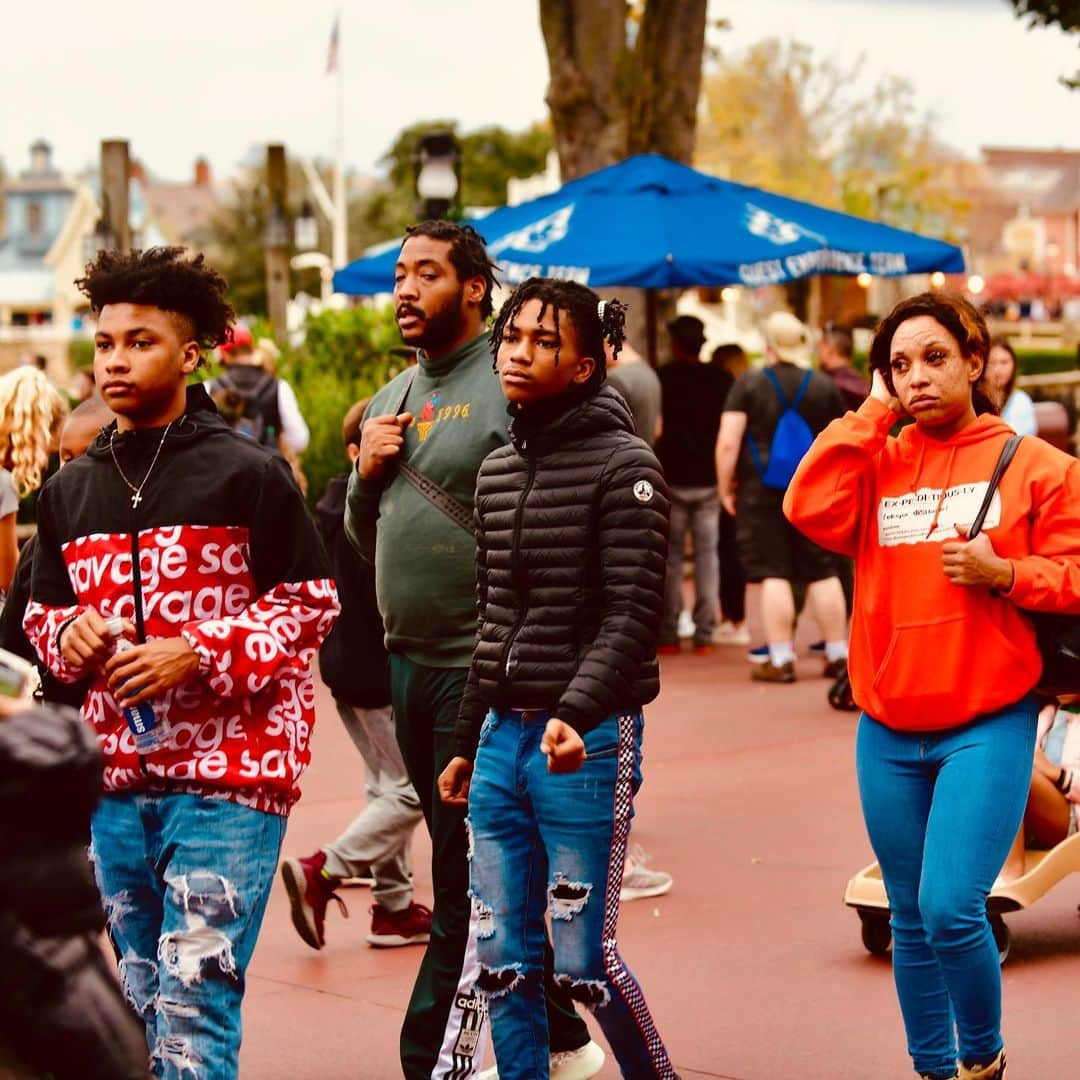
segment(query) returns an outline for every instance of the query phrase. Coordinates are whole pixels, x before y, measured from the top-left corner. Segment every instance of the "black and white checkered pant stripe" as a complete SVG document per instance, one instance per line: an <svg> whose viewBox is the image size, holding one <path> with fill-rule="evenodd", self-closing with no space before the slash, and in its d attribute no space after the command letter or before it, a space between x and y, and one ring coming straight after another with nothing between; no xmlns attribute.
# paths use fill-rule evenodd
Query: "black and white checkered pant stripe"
<svg viewBox="0 0 1080 1080"><path fill-rule="evenodd" d="M626 1004L648 1049L657 1080L676 1080L676 1075L638 984L623 962L618 952L616 936L621 886L629 832L633 799L632 785L635 760L634 730L635 715L618 716L619 746L614 801L614 825L608 872L602 943L605 973L613 992L619 994Z"/></svg>

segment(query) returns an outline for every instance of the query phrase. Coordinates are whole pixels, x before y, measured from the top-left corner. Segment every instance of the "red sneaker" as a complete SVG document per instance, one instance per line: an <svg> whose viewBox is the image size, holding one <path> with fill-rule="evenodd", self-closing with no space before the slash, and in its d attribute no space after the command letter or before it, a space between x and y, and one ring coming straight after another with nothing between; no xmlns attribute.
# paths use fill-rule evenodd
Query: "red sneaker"
<svg viewBox="0 0 1080 1080"><path fill-rule="evenodd" d="M657 646L656 651L658 655L678 655L681 651L681 646L676 643L665 643Z"/></svg>
<svg viewBox="0 0 1080 1080"><path fill-rule="evenodd" d="M327 905L331 898L337 902L344 917L349 917L344 901L334 891L341 882L325 872L326 854L320 851L307 858L289 858L282 861L281 876L289 898L293 925L304 942L314 949L322 949L325 944L324 924Z"/></svg>
<svg viewBox="0 0 1080 1080"><path fill-rule="evenodd" d="M430 910L422 905L411 903L399 912L391 912L377 903L371 907L372 918L371 931L367 936L368 943L375 947L396 947L429 942L432 915Z"/></svg>

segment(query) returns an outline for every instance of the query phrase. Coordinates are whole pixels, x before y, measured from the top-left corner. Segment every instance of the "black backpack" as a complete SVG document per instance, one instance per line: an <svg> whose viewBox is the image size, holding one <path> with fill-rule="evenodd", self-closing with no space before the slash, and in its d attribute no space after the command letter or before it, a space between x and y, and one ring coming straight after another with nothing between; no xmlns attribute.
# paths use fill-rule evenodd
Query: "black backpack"
<svg viewBox="0 0 1080 1080"><path fill-rule="evenodd" d="M213 381L211 395L220 414L235 431L253 439L261 445L276 448L281 430L281 419L278 404L278 378L255 365L235 365L228 368Z"/></svg>

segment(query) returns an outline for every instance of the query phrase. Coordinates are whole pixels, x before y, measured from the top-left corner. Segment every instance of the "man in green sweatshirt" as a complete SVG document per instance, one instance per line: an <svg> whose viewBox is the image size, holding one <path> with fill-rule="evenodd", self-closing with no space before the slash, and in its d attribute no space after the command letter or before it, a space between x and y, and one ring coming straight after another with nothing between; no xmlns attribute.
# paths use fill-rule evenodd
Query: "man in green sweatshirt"
<svg viewBox="0 0 1080 1080"><path fill-rule="evenodd" d="M390 656L391 694L399 744L431 833L434 901L430 941L415 984L401 1036L401 1061L406 1080L468 1080L479 1068L486 1003L473 986L478 970L469 895L468 840L464 810L440 802L436 779L454 755L454 730L476 634L475 537L408 482L395 465L402 459L471 511L478 468L487 454L508 441L506 402L494 372L486 322L492 311L493 270L482 239L471 227L430 220L409 230L395 268L394 295L398 326L405 343L418 349L418 366L400 375L375 395L366 413L357 468L351 479L344 527L362 557L374 559L378 600ZM604 1059L566 993L552 984L549 946L547 991L553 1080L586 1080L598 1071Z"/></svg>

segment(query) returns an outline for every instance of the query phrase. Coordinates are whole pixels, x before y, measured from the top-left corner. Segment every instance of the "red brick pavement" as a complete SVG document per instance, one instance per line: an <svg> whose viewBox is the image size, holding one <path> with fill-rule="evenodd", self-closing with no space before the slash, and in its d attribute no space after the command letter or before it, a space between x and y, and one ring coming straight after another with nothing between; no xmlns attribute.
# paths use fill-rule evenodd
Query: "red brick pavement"
<svg viewBox="0 0 1080 1080"><path fill-rule="evenodd" d="M857 919L840 902L847 877L870 859L857 805L852 762L853 717L827 708L819 661L801 660L796 686L752 685L740 649L719 649L710 657L679 656L665 660L662 697L647 712L644 779L633 838L651 852L653 864L673 872L676 884L669 896L625 905L619 928L623 954L639 977L676 1065L684 1078L895 1080L910 1077L888 963L867 956L860 943ZM250 973L241 1074L251 1080L382 1080L400 1076L396 1053L398 1028L420 952L415 948L381 951L366 947L367 890L348 890L349 921L330 911L327 948L315 954L296 937L278 884ZM1071 1036L1080 1012L1080 880L1066 881L1028 912L1010 918L1014 950L1005 970L1010 1076L1030 1080L1058 1075L1074 1053ZM362 765L325 698L321 698L312 765L286 839L286 852L305 854L336 834L362 802ZM421 831L415 843L417 898L430 901L429 847ZM601 1076L619 1076L611 1059Z"/></svg>

